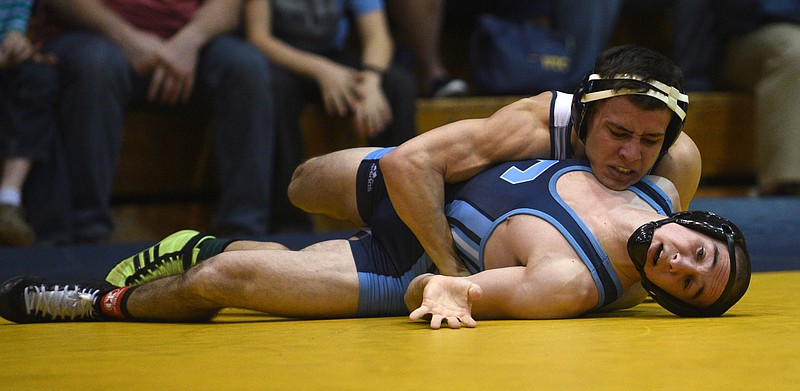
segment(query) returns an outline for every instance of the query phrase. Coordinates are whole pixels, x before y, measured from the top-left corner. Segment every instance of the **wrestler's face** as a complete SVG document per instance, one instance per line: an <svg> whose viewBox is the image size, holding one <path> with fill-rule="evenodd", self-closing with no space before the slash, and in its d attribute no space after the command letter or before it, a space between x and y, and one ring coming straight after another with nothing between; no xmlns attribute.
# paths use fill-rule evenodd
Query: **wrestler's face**
<svg viewBox="0 0 800 391"><path fill-rule="evenodd" d="M668 108L653 110L645 110L638 107L626 97L620 96L596 102L593 114L589 120L587 136L585 142L586 154L595 175L602 184L613 190L622 190L634 184L643 178L654 165L663 144L666 130L672 116Z"/></svg>
<svg viewBox="0 0 800 391"><path fill-rule="evenodd" d="M669 223L658 228L654 231L652 240L648 249L644 269L648 279L669 294L687 303L702 307L706 307L714 303L721 295L727 283L730 271L730 255L727 244L676 223Z"/></svg>

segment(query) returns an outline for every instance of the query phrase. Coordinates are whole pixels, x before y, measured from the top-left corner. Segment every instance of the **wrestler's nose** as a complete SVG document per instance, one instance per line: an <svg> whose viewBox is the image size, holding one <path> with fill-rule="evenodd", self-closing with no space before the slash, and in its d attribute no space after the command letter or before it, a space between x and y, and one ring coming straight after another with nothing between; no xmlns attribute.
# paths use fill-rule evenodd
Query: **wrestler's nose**
<svg viewBox="0 0 800 391"><path fill-rule="evenodd" d="M622 157L628 161L635 161L641 159L641 147L635 138L630 138L624 141L620 147L619 153L621 157Z"/></svg>
<svg viewBox="0 0 800 391"><path fill-rule="evenodd" d="M685 257L680 254L674 254L669 260L669 267L671 272L675 273L679 273L686 272L690 271L692 266L689 257Z"/></svg>

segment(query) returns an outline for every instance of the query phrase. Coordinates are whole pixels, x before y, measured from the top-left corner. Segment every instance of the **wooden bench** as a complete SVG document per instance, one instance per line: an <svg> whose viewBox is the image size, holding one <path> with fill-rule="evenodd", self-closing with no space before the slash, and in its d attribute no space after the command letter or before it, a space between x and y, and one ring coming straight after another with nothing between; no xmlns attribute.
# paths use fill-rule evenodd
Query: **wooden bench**
<svg viewBox="0 0 800 391"><path fill-rule="evenodd" d="M690 104L684 131L691 136L700 150L703 161L702 177L706 181L722 183L739 184L752 181L756 173L753 147L755 142L754 102L752 96L742 93L713 92L709 93L689 93Z"/></svg>
<svg viewBox="0 0 800 391"><path fill-rule="evenodd" d="M207 121L147 112L131 112L126 119L123 131L121 157L114 185L113 197L120 238L150 236L159 237L186 226L203 227L214 208L217 189ZM753 103L749 95L735 93L714 92L710 93L690 93L690 106L684 131L695 140L703 157L703 180L719 183L748 181L755 175L755 164L751 149L754 144ZM418 99L417 123L420 132L462 119L486 117L520 97L466 97L462 98ZM313 157L334 150L365 144L348 130L348 120L327 118L317 107L308 107L301 121L308 147L307 154ZM334 224L324 222L316 226L324 230L338 227Z"/></svg>
<svg viewBox="0 0 800 391"><path fill-rule="evenodd" d="M208 127L204 120L144 112L132 112L126 119L122 137L123 148L114 189L115 197L127 200L177 198L212 195L216 193ZM750 95L724 92L690 93L690 108L684 130L697 144L703 156L703 178L749 178L755 173L751 148L754 143L753 103ZM420 132L462 119L486 117L520 97L467 97L463 98L418 99L417 121ZM308 146L308 156L315 156L338 149L365 144L348 130L348 121L326 117L317 107L308 107L301 121Z"/></svg>

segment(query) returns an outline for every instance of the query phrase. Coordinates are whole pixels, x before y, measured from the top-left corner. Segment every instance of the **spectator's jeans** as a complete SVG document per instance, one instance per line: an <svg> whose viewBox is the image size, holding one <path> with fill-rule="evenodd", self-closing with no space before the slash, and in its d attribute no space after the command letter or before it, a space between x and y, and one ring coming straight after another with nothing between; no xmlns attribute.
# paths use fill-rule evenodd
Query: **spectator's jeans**
<svg viewBox="0 0 800 391"><path fill-rule="evenodd" d="M87 32L75 31L62 34L47 44L43 51L58 55L62 89L59 116L58 150L52 152L63 162L63 167L51 165L36 173L40 178L37 195L40 202L50 199L50 204L65 211L46 211L30 218L39 236L53 241L94 240L108 237L113 229L110 202L112 184L119 155L121 128L127 106L144 103L150 76L136 75L120 48L105 37ZM180 108L190 115L212 114L212 141L219 175L220 197L219 208L211 223L215 229L232 235L259 236L266 233L268 227L273 145L272 100L267 60L252 46L236 36L224 35L211 40L199 53L195 87L189 106ZM165 164L169 164L163 156L141 156L140 159L165 159ZM58 183L62 187L53 189L51 185Z"/></svg>
<svg viewBox="0 0 800 391"><path fill-rule="evenodd" d="M0 158L13 157L25 157L33 159L41 159L47 157L52 137L55 127L55 94L58 84L55 68L49 65L29 61L12 68L0 71Z"/></svg>

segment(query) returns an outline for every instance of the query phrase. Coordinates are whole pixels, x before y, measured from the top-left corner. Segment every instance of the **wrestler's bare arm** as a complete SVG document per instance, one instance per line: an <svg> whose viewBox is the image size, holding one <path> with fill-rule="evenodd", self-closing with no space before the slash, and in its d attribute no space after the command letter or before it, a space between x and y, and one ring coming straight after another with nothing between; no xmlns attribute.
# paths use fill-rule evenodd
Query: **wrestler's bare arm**
<svg viewBox="0 0 800 391"><path fill-rule="evenodd" d="M460 322L469 327L475 327L473 318L484 319L548 319L576 317L592 309L597 301L597 291L582 262L566 259L562 261L553 260L533 266L510 267L488 270L469 277L459 277L424 275L413 280L406 294L406 305L412 312L409 319L417 320L426 315L431 314L431 328L438 328L444 319L451 327Z"/></svg>
<svg viewBox="0 0 800 391"><path fill-rule="evenodd" d="M455 257L450 230L443 211L444 203L444 183L461 181L469 178L497 162L549 156L549 108L551 96L549 92L534 97L522 99L503 108L488 118L458 121L427 132L403 144L383 157L380 164L385 176L387 191L400 217L419 239L423 247L442 273L446 275L466 275L466 270Z"/></svg>
<svg viewBox="0 0 800 391"><path fill-rule="evenodd" d="M649 175L645 177L651 181L667 195L670 199L676 211L682 210L686 210L686 207L681 208L682 202L681 194L675 185L670 179L656 175Z"/></svg>
<svg viewBox="0 0 800 391"><path fill-rule="evenodd" d="M669 179L676 187L680 196L680 210L687 210L691 201L696 193L700 180L702 165L700 152L693 140L686 133L681 133L673 146L672 146L653 172L653 174Z"/></svg>

